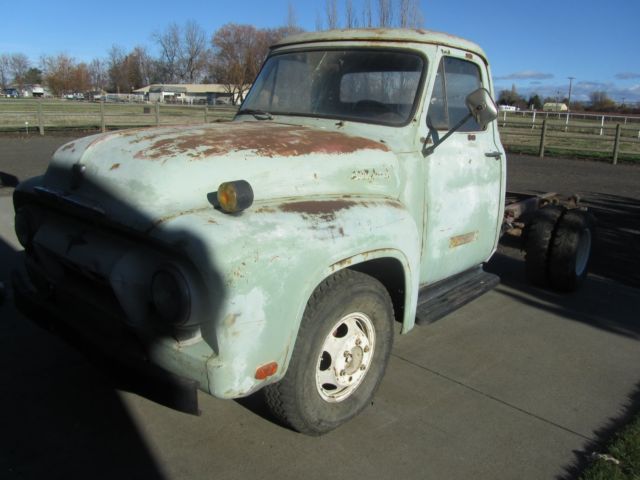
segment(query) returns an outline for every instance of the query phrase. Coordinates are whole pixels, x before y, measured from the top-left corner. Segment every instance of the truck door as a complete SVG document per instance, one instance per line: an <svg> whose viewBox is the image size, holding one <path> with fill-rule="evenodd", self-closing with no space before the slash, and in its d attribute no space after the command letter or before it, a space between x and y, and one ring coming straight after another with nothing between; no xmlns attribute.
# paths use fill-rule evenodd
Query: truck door
<svg viewBox="0 0 640 480"><path fill-rule="evenodd" d="M497 122L493 122L483 131L473 119L469 119L461 128L425 158L425 224L421 271L421 284L432 283L473 267L487 260L493 253L498 241L504 202L504 152L497 138ZM440 48L437 74L426 105L426 120L432 139L442 136L468 113L465 103L466 95L481 86L491 90L488 70L481 58L468 52Z"/></svg>

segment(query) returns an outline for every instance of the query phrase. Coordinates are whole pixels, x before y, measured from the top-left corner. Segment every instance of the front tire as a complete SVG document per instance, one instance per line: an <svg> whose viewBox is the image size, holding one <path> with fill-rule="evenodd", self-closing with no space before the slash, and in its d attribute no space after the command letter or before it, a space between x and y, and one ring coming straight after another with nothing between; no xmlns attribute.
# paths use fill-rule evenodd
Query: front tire
<svg viewBox="0 0 640 480"><path fill-rule="evenodd" d="M350 270L344 270L323 281L315 290L307 305L287 373L281 381L265 388L265 398L272 412L281 422L302 433L313 435L320 435L334 429L357 415L370 403L386 369L393 341L393 309L390 297L382 284L370 276Z"/></svg>

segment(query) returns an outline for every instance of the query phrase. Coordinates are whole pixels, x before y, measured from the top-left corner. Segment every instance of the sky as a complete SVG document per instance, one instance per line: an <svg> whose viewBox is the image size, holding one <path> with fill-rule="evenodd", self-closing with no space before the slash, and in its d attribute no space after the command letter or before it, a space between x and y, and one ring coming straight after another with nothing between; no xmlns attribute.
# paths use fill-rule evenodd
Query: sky
<svg viewBox="0 0 640 480"><path fill-rule="evenodd" d="M573 77L572 100L587 100L591 91L604 91L617 102L640 102L640 0L539 0L528 2L513 0L497 0L482 2L467 0L419 0L424 19L424 28L455 34L476 42L484 49L490 60L496 94L515 85L518 93L527 96L535 91L543 97L567 97L569 88L569 77ZM276 27L286 23L289 2L293 7L298 25L307 30L315 30L318 18L324 18L325 0L244 0L240 1L198 0L135 2L116 0L96 3L73 0L59 2L32 0L27 10L8 0L0 0L3 13L0 19L0 53L25 53L36 67L41 55L68 54L80 62L104 57L113 44L128 50L138 45L146 45L153 54L157 51L151 34L163 30L171 21L181 24L194 19L210 35L219 27L229 22L250 24L260 27ZM352 0L357 12L365 0ZM338 9L343 12L345 0L338 0Z"/></svg>

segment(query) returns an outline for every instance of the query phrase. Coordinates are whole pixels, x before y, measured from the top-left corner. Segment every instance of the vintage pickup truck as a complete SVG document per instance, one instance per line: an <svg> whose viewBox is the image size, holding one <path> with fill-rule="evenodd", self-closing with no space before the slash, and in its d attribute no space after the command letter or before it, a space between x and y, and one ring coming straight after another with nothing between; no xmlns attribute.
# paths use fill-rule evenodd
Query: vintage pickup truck
<svg viewBox="0 0 640 480"><path fill-rule="evenodd" d="M338 427L369 405L388 364L396 325L404 333L439 318L496 285L497 277L484 272L481 266L494 254L501 234L546 200L538 197L508 197L505 188L505 154L499 138L488 57L474 42L431 31L378 29L309 33L286 38L273 48L233 122L127 130L80 138L57 149L44 175L21 183L14 193L16 233L26 252L26 274L13 275L15 303L35 320L48 325L130 377L128 386L183 411L198 412L196 388L222 399L245 397L264 388L264 399L278 419L300 432L317 435ZM584 209L551 204L526 217L525 242L528 274L533 281L566 291L577 287L586 274L591 249L592 223Z"/></svg>

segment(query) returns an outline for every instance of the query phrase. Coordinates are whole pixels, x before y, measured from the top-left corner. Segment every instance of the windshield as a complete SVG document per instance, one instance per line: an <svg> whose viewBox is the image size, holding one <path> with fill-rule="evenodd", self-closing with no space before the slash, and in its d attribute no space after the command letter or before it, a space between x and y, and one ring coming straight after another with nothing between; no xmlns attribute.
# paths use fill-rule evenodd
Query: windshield
<svg viewBox="0 0 640 480"><path fill-rule="evenodd" d="M296 115L334 118L392 125L403 125L409 122L414 106L424 67L424 60L419 54L396 50L351 49L347 50L324 50L300 51L274 55L268 59L243 104L239 113L262 113Z"/></svg>

